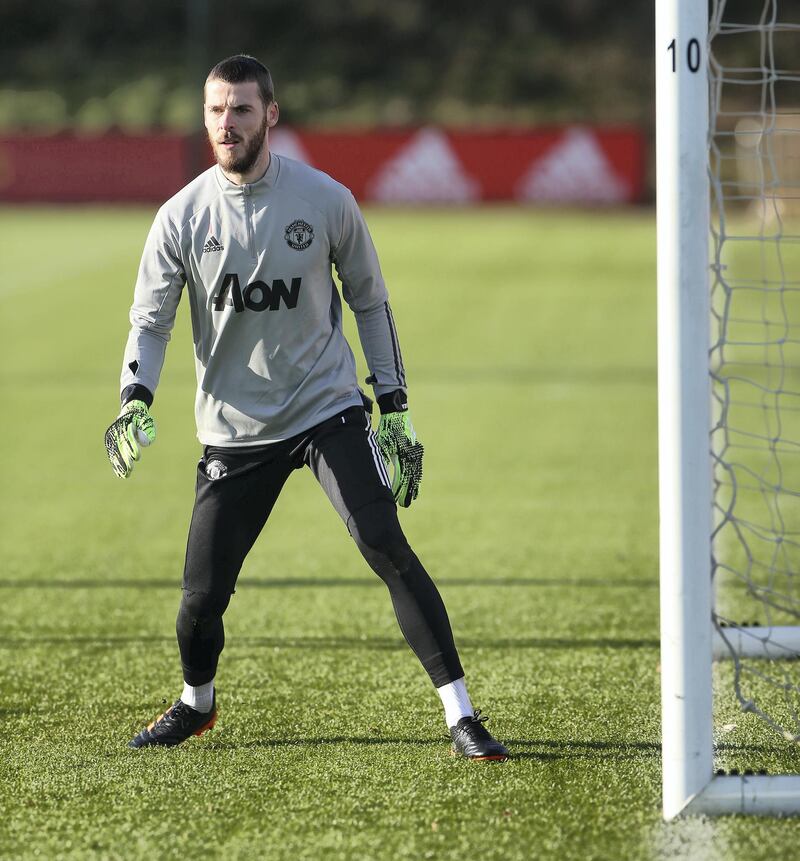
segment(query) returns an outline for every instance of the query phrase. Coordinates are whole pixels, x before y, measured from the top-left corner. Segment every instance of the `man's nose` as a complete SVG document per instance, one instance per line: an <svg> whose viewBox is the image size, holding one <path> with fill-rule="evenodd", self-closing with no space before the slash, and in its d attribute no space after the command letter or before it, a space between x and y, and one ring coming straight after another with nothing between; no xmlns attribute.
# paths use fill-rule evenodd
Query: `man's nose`
<svg viewBox="0 0 800 861"><path fill-rule="evenodd" d="M222 129L228 130L234 128L235 124L234 119L234 114L231 110L226 110L221 114L219 124Z"/></svg>

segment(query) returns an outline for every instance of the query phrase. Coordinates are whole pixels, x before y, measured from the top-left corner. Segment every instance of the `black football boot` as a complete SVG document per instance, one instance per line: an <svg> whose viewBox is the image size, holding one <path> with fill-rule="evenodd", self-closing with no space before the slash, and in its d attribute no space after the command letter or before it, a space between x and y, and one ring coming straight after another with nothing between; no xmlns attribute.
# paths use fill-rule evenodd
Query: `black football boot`
<svg viewBox="0 0 800 861"><path fill-rule="evenodd" d="M150 746L176 746L192 736L198 736L214 727L217 717L215 697L210 712L202 713L188 706L179 699L168 709L153 721L134 738L130 741L128 746L132 748L140 748Z"/></svg>
<svg viewBox="0 0 800 861"><path fill-rule="evenodd" d="M483 724L488 718L480 716L480 710L475 709L474 715L461 718L454 727L449 728L453 740L452 751L455 756L462 756L475 761L504 761L509 758L509 751L503 744L494 739Z"/></svg>

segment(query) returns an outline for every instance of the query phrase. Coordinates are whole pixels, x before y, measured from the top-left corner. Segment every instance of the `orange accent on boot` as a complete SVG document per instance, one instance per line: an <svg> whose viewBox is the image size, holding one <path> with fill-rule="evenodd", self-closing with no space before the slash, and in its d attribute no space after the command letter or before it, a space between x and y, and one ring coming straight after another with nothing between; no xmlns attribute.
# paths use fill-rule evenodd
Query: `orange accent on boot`
<svg viewBox="0 0 800 861"><path fill-rule="evenodd" d="M149 731L153 729L157 722L163 718L166 713L162 713L156 718L147 726L147 730Z"/></svg>
<svg viewBox="0 0 800 861"><path fill-rule="evenodd" d="M217 719L217 712L215 711L209 722L194 732L194 736L200 736L205 732L209 730L213 729Z"/></svg>

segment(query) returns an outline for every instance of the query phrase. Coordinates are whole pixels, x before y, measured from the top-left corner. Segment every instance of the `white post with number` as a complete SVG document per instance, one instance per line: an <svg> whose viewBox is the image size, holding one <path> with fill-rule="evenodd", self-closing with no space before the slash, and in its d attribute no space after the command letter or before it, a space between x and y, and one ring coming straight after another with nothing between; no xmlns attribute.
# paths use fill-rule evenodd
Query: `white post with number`
<svg viewBox="0 0 800 861"><path fill-rule="evenodd" d="M666 820L677 816L713 779L712 699L712 624L711 560L712 492L710 449L709 306L709 188L707 168L708 103L707 47L708 3L695 0L656 0L656 51L659 441L663 813Z"/></svg>
<svg viewBox="0 0 800 861"><path fill-rule="evenodd" d="M800 815L800 775L713 774L712 654L715 641L712 619L711 547L712 521L712 466L710 439L711 386L709 367L710 325L709 256L709 81L715 79L710 65L708 4L699 0L656 0L658 305L659 440L663 813L668 820L682 814ZM771 651L798 654L797 633L784 628L769 628ZM742 629L727 639L744 654L754 651L750 642L756 636L763 645L766 629ZM723 0L714 3L713 34L721 31L716 14L725 7Z"/></svg>

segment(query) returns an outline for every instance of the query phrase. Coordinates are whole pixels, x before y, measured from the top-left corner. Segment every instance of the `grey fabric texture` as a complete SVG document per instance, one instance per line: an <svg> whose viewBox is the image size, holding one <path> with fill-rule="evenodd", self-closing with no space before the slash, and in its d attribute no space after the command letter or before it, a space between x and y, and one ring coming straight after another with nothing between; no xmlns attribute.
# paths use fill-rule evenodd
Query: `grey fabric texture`
<svg viewBox="0 0 800 861"><path fill-rule="evenodd" d="M257 182L238 186L228 180L216 165L203 173L160 208L148 236L138 274L119 388L140 384L155 394L181 296L187 292L193 333L197 387L195 407L198 440L207 445L237 446L258 445L287 439L351 406L362 404L354 357L342 331L342 301L332 274L334 266L342 283L342 296L355 315L361 344L372 376L375 397L405 386L405 373L394 323L376 252L360 210L349 190L327 175L297 161L273 154L266 174Z"/></svg>

